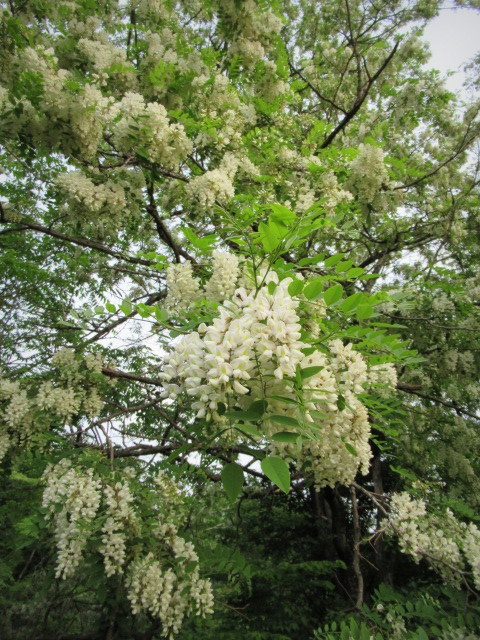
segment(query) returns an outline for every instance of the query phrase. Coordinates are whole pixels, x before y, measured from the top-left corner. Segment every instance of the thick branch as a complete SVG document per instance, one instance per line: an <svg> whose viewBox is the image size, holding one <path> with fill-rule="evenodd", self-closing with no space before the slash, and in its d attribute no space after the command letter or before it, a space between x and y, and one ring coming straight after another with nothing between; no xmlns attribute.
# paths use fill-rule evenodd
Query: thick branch
<svg viewBox="0 0 480 640"><path fill-rule="evenodd" d="M391 61L397 50L399 43L397 42L390 53L376 72L369 79L362 92L355 102L351 109L346 113L344 117L334 130L327 136L326 140L322 143L321 148L326 148L332 143L335 138L347 125L357 113L363 104L372 86Z"/></svg>
<svg viewBox="0 0 480 640"><path fill-rule="evenodd" d="M172 250L175 256L176 261L179 262L181 256L193 262L192 257L183 249L176 244L168 229L162 219L160 218L155 201L153 184L150 184L147 189L149 200L149 202L146 206L147 211L154 221L156 226L158 235L162 241L164 241Z"/></svg>
<svg viewBox="0 0 480 640"><path fill-rule="evenodd" d="M423 399L429 400L435 404L440 404L446 407L453 409L456 413L467 416L475 420L480 422L480 416L470 412L466 410L451 402L446 401L431 395L427 394L421 392L409 385L398 384L397 389L417 396Z"/></svg>
<svg viewBox="0 0 480 640"><path fill-rule="evenodd" d="M127 256L118 251L113 250L98 242L82 238L72 236L54 230L49 227L35 223L22 221L19 226L14 230L21 231L28 229L39 232L75 245L81 246L96 250L116 258L123 261L146 266L152 266L156 264L154 261ZM7 223L10 221L1 221Z"/></svg>
<svg viewBox="0 0 480 640"><path fill-rule="evenodd" d="M350 486L350 492L352 505L352 509L354 533L353 560L353 567L357 581L357 587L356 608L359 609L362 605L363 601L364 583L360 565L360 550L361 532L357 500L356 491L354 486Z"/></svg>
<svg viewBox="0 0 480 640"><path fill-rule="evenodd" d="M295 69L295 68L289 60L291 75L297 75L310 89L320 100L326 102L335 109L340 111L346 115L346 111L326 96L320 93L318 89L302 74L302 70Z"/></svg>
<svg viewBox="0 0 480 640"><path fill-rule="evenodd" d="M141 376L110 367L102 367L102 373L108 377L125 379L128 380L141 382L143 383L161 387L163 388L163 384L160 380L156 380L152 378Z"/></svg>

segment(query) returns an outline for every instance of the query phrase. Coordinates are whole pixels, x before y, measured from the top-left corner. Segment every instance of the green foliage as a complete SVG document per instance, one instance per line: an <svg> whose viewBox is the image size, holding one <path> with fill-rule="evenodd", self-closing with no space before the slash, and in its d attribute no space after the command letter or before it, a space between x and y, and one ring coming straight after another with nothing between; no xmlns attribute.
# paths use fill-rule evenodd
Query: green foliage
<svg viewBox="0 0 480 640"><path fill-rule="evenodd" d="M199 553L186 566L186 584L195 572L214 584L215 614L185 617L178 638L204 640L372 640L476 639L480 622L478 606L478 549L460 551L464 531L476 531L480 498L479 373L480 369L479 188L479 58L469 64L468 91L461 99L445 87L441 75L430 67L421 28L442 8L437 0L360 2L285 0L152 2L0 0L0 273L0 553L0 633L5 640L153 640L168 633L160 614L172 604L133 606L131 567L149 552L147 569L178 570L184 557L161 545L172 535L172 513L178 517L177 553ZM392 495L403 491L426 503L426 515L444 535L458 589L441 586L438 560L420 552L414 563L386 533ZM63 508L90 495L81 489L47 502L43 472L66 460L77 473L129 488L127 503L138 518L108 514L104 495L92 519ZM64 580L54 575L69 529L79 566ZM102 543L122 560L122 571L107 575ZM253 317L244 305L248 295L258 304ZM182 583L175 604L193 593ZM158 583L141 594L164 595ZM445 534L449 520L456 522L455 534Z"/></svg>
<svg viewBox="0 0 480 640"><path fill-rule="evenodd" d="M470 640L475 640L480 623L480 609L477 602L469 602L466 596L453 589L433 587L412 586L411 590L402 592L397 591L382 583L374 592L371 606L363 605L358 614L346 616L339 620L329 623L314 633L315 640L368 640L373 637L377 640L393 640L400 637L405 640L426 640L432 638L464 638Z"/></svg>

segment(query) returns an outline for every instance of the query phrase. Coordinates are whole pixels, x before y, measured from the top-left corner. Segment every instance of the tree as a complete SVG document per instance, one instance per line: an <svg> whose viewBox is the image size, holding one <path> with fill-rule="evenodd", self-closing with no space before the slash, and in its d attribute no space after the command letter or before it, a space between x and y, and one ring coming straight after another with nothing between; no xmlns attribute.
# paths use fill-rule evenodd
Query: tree
<svg viewBox="0 0 480 640"><path fill-rule="evenodd" d="M479 470L479 146L478 59L469 66L469 101L447 91L438 72L430 70L422 28L440 10L437 0L310 2L299 0L158 1L12 0L1 3L1 123L0 242L2 246L0 424L5 565L2 573L5 638L150 638L158 636L284 638L333 637L448 637L476 629L480 583ZM426 586L437 600L425 614L421 591ZM380 626L378 607L387 607L392 629ZM396 591L410 584L413 605ZM337 624L351 605L358 613ZM211 618L215 592L221 612ZM458 591L439 592L444 581Z"/></svg>

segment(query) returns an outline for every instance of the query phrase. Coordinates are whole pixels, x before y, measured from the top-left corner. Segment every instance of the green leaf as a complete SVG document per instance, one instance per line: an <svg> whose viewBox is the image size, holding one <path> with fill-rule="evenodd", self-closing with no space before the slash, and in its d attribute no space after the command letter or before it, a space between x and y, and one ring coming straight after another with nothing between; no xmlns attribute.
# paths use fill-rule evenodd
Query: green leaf
<svg viewBox="0 0 480 640"><path fill-rule="evenodd" d="M128 315L133 312L131 311L133 310L132 303L128 300L127 299L123 301L121 305L119 305L120 310L126 315Z"/></svg>
<svg viewBox="0 0 480 640"><path fill-rule="evenodd" d="M366 319L372 316L374 311L372 306L368 304L360 304L356 312L356 316L358 320L361 320Z"/></svg>
<svg viewBox="0 0 480 640"><path fill-rule="evenodd" d="M302 379L306 379L313 376L324 368L323 366L312 366L310 367L303 368L302 367L301 372Z"/></svg>
<svg viewBox="0 0 480 640"><path fill-rule="evenodd" d="M334 266L339 262L341 261L345 254L343 253L338 253L326 259L324 262L325 267L329 268Z"/></svg>
<svg viewBox="0 0 480 640"><path fill-rule="evenodd" d="M288 416L278 415L271 415L273 416L269 416L269 419L277 423L282 424L288 426L299 428L300 426L299 422L295 419Z"/></svg>
<svg viewBox="0 0 480 640"><path fill-rule="evenodd" d="M289 404L295 405L299 405L300 404L297 400L284 396L274 395L270 398Z"/></svg>
<svg viewBox="0 0 480 640"><path fill-rule="evenodd" d="M301 369L299 364L296 365L295 377L296 387L300 389L302 386L302 382L303 382L301 374Z"/></svg>
<svg viewBox="0 0 480 640"><path fill-rule="evenodd" d="M342 312L348 313L357 307L360 303L363 298L364 300L366 296L362 292L358 292L348 297L341 303L340 308Z"/></svg>
<svg viewBox="0 0 480 640"><path fill-rule="evenodd" d="M312 300L318 298L322 293L324 284L323 279L317 278L310 281L305 287L303 291L304 295L308 300Z"/></svg>
<svg viewBox="0 0 480 640"><path fill-rule="evenodd" d="M348 270L349 270L353 263L353 261L351 260L346 260L348 261L340 262L336 265L335 270L338 273L342 273Z"/></svg>
<svg viewBox="0 0 480 640"><path fill-rule="evenodd" d="M355 267L357 268L353 268L349 269L345 275L349 278L355 278L363 274L365 270L364 269L360 267Z"/></svg>
<svg viewBox="0 0 480 640"><path fill-rule="evenodd" d="M202 251L208 251L217 238L216 234L212 234L205 236L202 238L198 237L190 228L186 227L182 227L181 230L189 242L196 248Z"/></svg>
<svg viewBox="0 0 480 640"><path fill-rule="evenodd" d="M407 469L400 467L396 467L392 465L390 465L390 469L399 475L406 478L411 480L414 481L418 480L417 476L414 473Z"/></svg>
<svg viewBox="0 0 480 640"><path fill-rule="evenodd" d="M335 284L327 289L324 293L323 297L326 304L330 305L340 300L343 294L343 286L340 284Z"/></svg>
<svg viewBox="0 0 480 640"><path fill-rule="evenodd" d="M281 458L274 456L270 456L264 458L261 462L261 467L264 474L278 487L284 492L288 494L290 487L290 472L287 463Z"/></svg>
<svg viewBox="0 0 480 640"><path fill-rule="evenodd" d="M259 431L255 426L247 423L242 423L244 424L236 425L236 429L249 435L251 435L257 437L261 437L262 434Z"/></svg>
<svg viewBox="0 0 480 640"><path fill-rule="evenodd" d="M298 433L284 431L282 432L278 432L272 435L271 439L276 442L289 443L296 443L299 437L301 438Z"/></svg>
<svg viewBox="0 0 480 640"><path fill-rule="evenodd" d="M109 302L108 301L105 305L106 310L111 313L117 312L116 311L116 305L113 304Z"/></svg>
<svg viewBox="0 0 480 640"><path fill-rule="evenodd" d="M340 412L344 410L346 406L346 402L344 396L339 394L337 400L337 406Z"/></svg>
<svg viewBox="0 0 480 640"><path fill-rule="evenodd" d="M312 417L320 421L324 420L329 417L328 416L327 414L318 410L312 409L309 412Z"/></svg>
<svg viewBox="0 0 480 640"><path fill-rule="evenodd" d="M263 400L259 400L252 403L248 409L244 411L240 410L236 410L226 411L224 414L225 417L235 420L258 421L262 416L266 410L267 406L267 402Z"/></svg>
<svg viewBox="0 0 480 640"><path fill-rule="evenodd" d="M235 501L242 491L242 489L244 482L244 473L241 467L236 463L227 463L223 468L221 472L221 478L223 486L230 500Z"/></svg>
<svg viewBox="0 0 480 640"><path fill-rule="evenodd" d="M177 458L183 453L187 451L192 447L191 443L184 443L170 454L167 458L162 461L162 466L166 466L169 463L173 461Z"/></svg>
<svg viewBox="0 0 480 640"><path fill-rule="evenodd" d="M166 310L159 307L155 307L155 313L156 319L160 322L164 322L169 319L169 314Z"/></svg>
<svg viewBox="0 0 480 640"><path fill-rule="evenodd" d="M347 442L344 442L344 445L347 451L353 456L358 456L357 451L354 446Z"/></svg>
<svg viewBox="0 0 480 640"><path fill-rule="evenodd" d="M150 306L140 303L135 306L136 310L142 318L150 317L151 313L152 307L148 307Z"/></svg>
<svg viewBox="0 0 480 640"><path fill-rule="evenodd" d="M296 222L297 216L290 210L286 207L282 205L274 203L268 206L272 211L268 219L271 220L286 227L290 227Z"/></svg>
<svg viewBox="0 0 480 640"><path fill-rule="evenodd" d="M289 284L288 288L288 292L292 297L297 295L302 291L304 284L304 282L300 280L296 279L295 279Z"/></svg>
<svg viewBox="0 0 480 640"><path fill-rule="evenodd" d="M281 239L276 233L271 226L261 222L258 226L258 233L264 249L268 253L272 253L277 247L280 243Z"/></svg>
<svg viewBox="0 0 480 640"><path fill-rule="evenodd" d="M255 401L249 406L248 411L258 416L258 418L262 417L262 416L265 412L268 406L268 402L265 400L259 400Z"/></svg>

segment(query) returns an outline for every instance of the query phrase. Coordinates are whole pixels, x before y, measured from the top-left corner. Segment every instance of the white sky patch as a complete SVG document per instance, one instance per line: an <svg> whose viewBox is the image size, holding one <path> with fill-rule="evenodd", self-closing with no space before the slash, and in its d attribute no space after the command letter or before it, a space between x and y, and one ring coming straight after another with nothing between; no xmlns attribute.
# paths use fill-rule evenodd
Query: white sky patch
<svg viewBox="0 0 480 640"><path fill-rule="evenodd" d="M452 3L448 2L446 8L440 10L439 16L432 20L427 26L424 33L424 37L430 44L432 55L429 66L438 70L445 74L450 71L455 72L446 80L446 85L449 90L457 92L461 90L465 75L463 71L464 64L472 58L480 49L480 11L466 8L456 9L451 8Z"/></svg>

